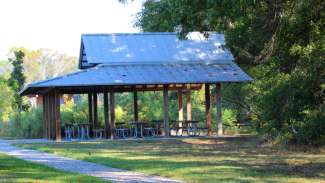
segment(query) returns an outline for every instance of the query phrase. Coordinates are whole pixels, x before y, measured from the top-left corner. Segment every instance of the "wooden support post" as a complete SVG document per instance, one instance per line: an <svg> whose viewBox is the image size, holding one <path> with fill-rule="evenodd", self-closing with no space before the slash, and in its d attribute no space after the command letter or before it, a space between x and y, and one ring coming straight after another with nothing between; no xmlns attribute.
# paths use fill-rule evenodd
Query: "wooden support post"
<svg viewBox="0 0 325 183"><path fill-rule="evenodd" d="M221 90L221 83L217 83L216 86L216 101L217 117L218 133L217 132L218 136L222 136L223 135L222 118L222 107Z"/></svg>
<svg viewBox="0 0 325 183"><path fill-rule="evenodd" d="M208 132L208 136L211 136L212 128L211 129L212 120L211 115L211 111L210 94L210 86L209 84L205 84L205 109L206 121L206 125Z"/></svg>
<svg viewBox="0 0 325 183"><path fill-rule="evenodd" d="M179 121L183 121L184 120L183 117L183 105L182 94L182 90L178 90L178 94L177 92L178 96L178 119Z"/></svg>
<svg viewBox="0 0 325 183"><path fill-rule="evenodd" d="M110 135L111 139L114 139L115 135L115 105L114 92L110 92L110 107L109 105L110 111Z"/></svg>
<svg viewBox="0 0 325 183"><path fill-rule="evenodd" d="M47 106L46 101L47 103L46 99L46 95L44 95L42 96L43 100L43 107L42 105L43 111L43 138L47 138Z"/></svg>
<svg viewBox="0 0 325 183"><path fill-rule="evenodd" d="M98 126L98 100L97 93L93 93L93 128L97 128Z"/></svg>
<svg viewBox="0 0 325 183"><path fill-rule="evenodd" d="M60 110L60 94L55 91L51 91L44 95L44 112L45 112L44 116L45 120L44 118L47 127L46 131L47 131L46 137L49 139L60 141L61 139L61 129Z"/></svg>
<svg viewBox="0 0 325 183"><path fill-rule="evenodd" d="M49 92L48 97L49 106L48 104L49 112L49 116L48 121L49 119L48 123L49 121L49 139L54 140L53 129L53 123L54 125L53 118L54 115L53 110L53 98L51 92Z"/></svg>
<svg viewBox="0 0 325 183"><path fill-rule="evenodd" d="M191 103L191 91L188 91L186 94L186 110L187 116L186 116L188 121L191 121L192 120L192 116Z"/></svg>
<svg viewBox="0 0 325 183"><path fill-rule="evenodd" d="M93 124L93 100L92 93L88 93L88 122L91 124Z"/></svg>
<svg viewBox="0 0 325 183"><path fill-rule="evenodd" d="M50 101L51 111L51 128L52 140L55 140L55 107L54 102L55 104L55 98L53 92L51 92L50 97L51 101L50 99L51 103Z"/></svg>
<svg viewBox="0 0 325 183"><path fill-rule="evenodd" d="M134 106L133 104L134 108L133 106L134 117L134 121L138 121L138 97L137 92L133 92L133 102Z"/></svg>
<svg viewBox="0 0 325 183"><path fill-rule="evenodd" d="M47 108L46 106L47 118L47 139L51 139L51 129L50 114L50 103L49 105L50 101L49 94L46 94Z"/></svg>
<svg viewBox="0 0 325 183"><path fill-rule="evenodd" d="M164 136L168 137L170 135L169 124L169 114L168 110L169 106L168 101L168 85L164 85L163 90L163 101L164 117Z"/></svg>
<svg viewBox="0 0 325 183"><path fill-rule="evenodd" d="M182 94L182 90L178 90L177 94L178 96L178 118L179 122L178 126L180 130L179 130L176 132L182 134L182 121L184 120L183 115L183 103Z"/></svg>
<svg viewBox="0 0 325 183"><path fill-rule="evenodd" d="M109 108L108 93L104 93L104 118L105 128L105 132L106 138L109 138L110 136L110 131L109 133L110 127L109 122L110 124L109 115Z"/></svg>
<svg viewBox="0 0 325 183"><path fill-rule="evenodd" d="M53 94L54 100L54 108L53 106L54 110L54 114L55 118L54 117L55 129L55 140L57 141L61 141L61 128L60 111L60 95L56 92L54 90Z"/></svg>

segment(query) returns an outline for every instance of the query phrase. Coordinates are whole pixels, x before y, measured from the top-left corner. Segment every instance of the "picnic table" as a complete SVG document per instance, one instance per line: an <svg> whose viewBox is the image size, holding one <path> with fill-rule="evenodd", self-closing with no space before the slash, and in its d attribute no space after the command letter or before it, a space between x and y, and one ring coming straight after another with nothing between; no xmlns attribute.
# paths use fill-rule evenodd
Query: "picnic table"
<svg viewBox="0 0 325 183"><path fill-rule="evenodd" d="M136 121L131 121L130 124L133 130L135 139L137 137L138 137L142 138L143 136L143 128L145 124L147 124L146 122Z"/></svg>
<svg viewBox="0 0 325 183"><path fill-rule="evenodd" d="M77 124L78 132L78 138L81 139L89 139L90 137L89 135L90 123L79 123Z"/></svg>
<svg viewBox="0 0 325 183"><path fill-rule="evenodd" d="M151 123L154 124L155 128L155 134L157 134L157 135L162 133L162 131L164 127L164 121L162 120L152 120Z"/></svg>
<svg viewBox="0 0 325 183"><path fill-rule="evenodd" d="M103 135L103 134L105 131L105 130L101 128L97 128L92 130L93 132L93 138L102 139Z"/></svg>
<svg viewBox="0 0 325 183"><path fill-rule="evenodd" d="M177 137L180 132L181 136L182 136L185 131L189 136L197 136L199 131L198 126L199 121L193 120L185 120L181 121L179 120L175 120L173 121L172 122L172 127L170 127L176 131L176 135Z"/></svg>
<svg viewBox="0 0 325 183"><path fill-rule="evenodd" d="M74 125L70 123L66 123L64 126L65 139L67 140L71 140L72 138L73 136L74 138Z"/></svg>
<svg viewBox="0 0 325 183"><path fill-rule="evenodd" d="M200 127L199 129L198 126L199 121L195 120L171 120L170 123L170 128L176 131L176 136L178 136L180 134L181 137L186 131L187 135L194 136L200 135L199 134ZM152 123L155 124L156 128L156 134L160 134L159 133L164 127L164 121L162 120L153 120Z"/></svg>
<svg viewBox="0 0 325 183"><path fill-rule="evenodd" d="M125 138L126 134L126 133L128 130L129 129L125 128L125 124L127 123L123 122L117 122L115 123L116 125L116 136L121 138Z"/></svg>
<svg viewBox="0 0 325 183"><path fill-rule="evenodd" d="M187 130L187 134L190 136L197 136L198 134L198 125L199 121L191 120L193 121L186 120L188 121L185 121L186 126Z"/></svg>

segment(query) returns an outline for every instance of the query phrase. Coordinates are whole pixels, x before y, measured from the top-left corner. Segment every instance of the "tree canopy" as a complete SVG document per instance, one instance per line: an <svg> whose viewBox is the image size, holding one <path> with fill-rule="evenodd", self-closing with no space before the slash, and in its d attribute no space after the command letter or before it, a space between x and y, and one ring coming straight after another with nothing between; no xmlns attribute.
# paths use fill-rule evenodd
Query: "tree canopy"
<svg viewBox="0 0 325 183"><path fill-rule="evenodd" d="M316 144L325 143L325 115L324 76L325 34L324 30L325 12L325 2L321 0L294 0L266 1L244 0L222 0L218 1L204 0L163 0L157 1L149 0L144 3L144 7L138 15L136 25L144 31L178 31L181 37L190 31L199 31L204 33L208 36L209 31L221 32L225 34L227 45L234 55L236 62L255 79L251 84L229 85L225 86L225 99L229 106L234 106L242 119L248 119L253 122L259 132L273 138L278 138L282 141L309 144Z"/></svg>
<svg viewBox="0 0 325 183"><path fill-rule="evenodd" d="M11 49L11 52L18 50L22 51L25 55L23 65L24 71L24 75L26 78L26 83L29 83L46 79L62 75L77 69L77 58L56 52L49 49L44 49L30 50L26 48L22 47L18 48L15 47Z"/></svg>

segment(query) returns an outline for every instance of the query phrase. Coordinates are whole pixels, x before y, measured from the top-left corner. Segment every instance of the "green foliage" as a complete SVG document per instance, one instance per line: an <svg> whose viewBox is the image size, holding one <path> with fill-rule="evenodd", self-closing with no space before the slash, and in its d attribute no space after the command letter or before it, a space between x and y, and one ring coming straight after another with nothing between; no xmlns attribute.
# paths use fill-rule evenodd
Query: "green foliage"
<svg viewBox="0 0 325 183"><path fill-rule="evenodd" d="M0 76L7 77L9 77L10 73L12 69L12 65L10 64L8 60L1 61L0 59Z"/></svg>
<svg viewBox="0 0 325 183"><path fill-rule="evenodd" d="M22 48L12 48L11 52L13 55L8 62L0 62L0 135L22 137L40 137L40 133L41 119L36 109L28 109L27 98L20 97L18 93L22 88L25 82L36 82L34 81L45 79L66 73L76 68L76 59L73 57L69 57L65 55L45 49L40 49L33 51L20 47ZM72 118L75 121L81 121L85 122L88 116L83 112L87 110L85 105L80 105L73 108L78 113L73 113L73 110L67 111L63 110L62 114L65 121L71 121ZM67 109L73 104L69 104L66 108ZM20 114L21 110L26 111ZM31 131L35 129L35 133Z"/></svg>
<svg viewBox="0 0 325 183"><path fill-rule="evenodd" d="M25 77L23 71L23 61L25 54L20 50L16 50L18 51L14 51L14 58L9 58L9 62L13 65L13 69L8 80L8 84L15 93L14 97L15 99L13 103L14 107L15 108L21 110L23 100L22 102L22 100L21 96L19 96L18 92L21 90L24 85L25 81Z"/></svg>
<svg viewBox="0 0 325 183"><path fill-rule="evenodd" d="M82 100L79 104L78 102L77 104L72 101L65 101L67 102L63 105L61 105L60 112L61 117L61 121L62 125L63 125L67 123L71 124L72 123L86 123L88 120L88 104L86 100Z"/></svg>
<svg viewBox="0 0 325 183"><path fill-rule="evenodd" d="M7 79L0 76L0 123L3 122L8 122L9 118L9 114L11 113L12 109L11 102L13 99L13 93L9 87L8 87L7 83ZM1 128L0 128L1 131L3 129Z"/></svg>
<svg viewBox="0 0 325 183"><path fill-rule="evenodd" d="M32 138L41 138L42 136L42 126L43 122L42 115L42 108L30 108L29 110L20 112L16 111L11 114L9 125L9 131L9 136L17 137Z"/></svg>
<svg viewBox="0 0 325 183"><path fill-rule="evenodd" d="M229 1L223 0L219 1L199 0L162 0L160 1L145 1L143 10L139 13L136 25L144 31L180 31L181 36L191 31L199 31L205 33L208 37L208 31L217 31L225 34L227 45L234 55L236 62L254 78L254 82L249 84L224 85L223 92L224 101L226 106L236 111L237 121L245 123L251 120L261 134L265 134L273 139L280 138L284 142L307 144L324 144L325 125L324 108L325 103L324 94L324 74L325 36L324 28L325 12L325 2L320 0L310 1L306 0L274 1L256 1L252 0L240 1Z"/></svg>
<svg viewBox="0 0 325 183"><path fill-rule="evenodd" d="M229 126L234 126L236 123L237 122L236 115L235 111L230 109L224 109L223 111L222 109L222 114L223 124L225 124Z"/></svg>

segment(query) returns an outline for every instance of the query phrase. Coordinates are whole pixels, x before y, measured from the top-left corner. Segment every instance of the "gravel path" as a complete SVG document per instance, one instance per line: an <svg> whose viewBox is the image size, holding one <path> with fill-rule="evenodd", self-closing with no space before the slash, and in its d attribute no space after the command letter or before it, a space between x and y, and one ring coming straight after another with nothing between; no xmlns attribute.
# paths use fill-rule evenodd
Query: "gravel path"
<svg viewBox="0 0 325 183"><path fill-rule="evenodd" d="M156 182L171 183L177 183L182 181L178 181L156 176L148 176L141 173L133 172L125 170L113 168L89 162L63 157L52 154L47 153L34 150L25 149L13 146L11 144L10 140L0 140L0 151L9 155L14 156L21 159L38 163L46 165L63 171L79 173L102 178L114 182L132 183L135 182L152 183ZM12 142L19 142L16 140Z"/></svg>

